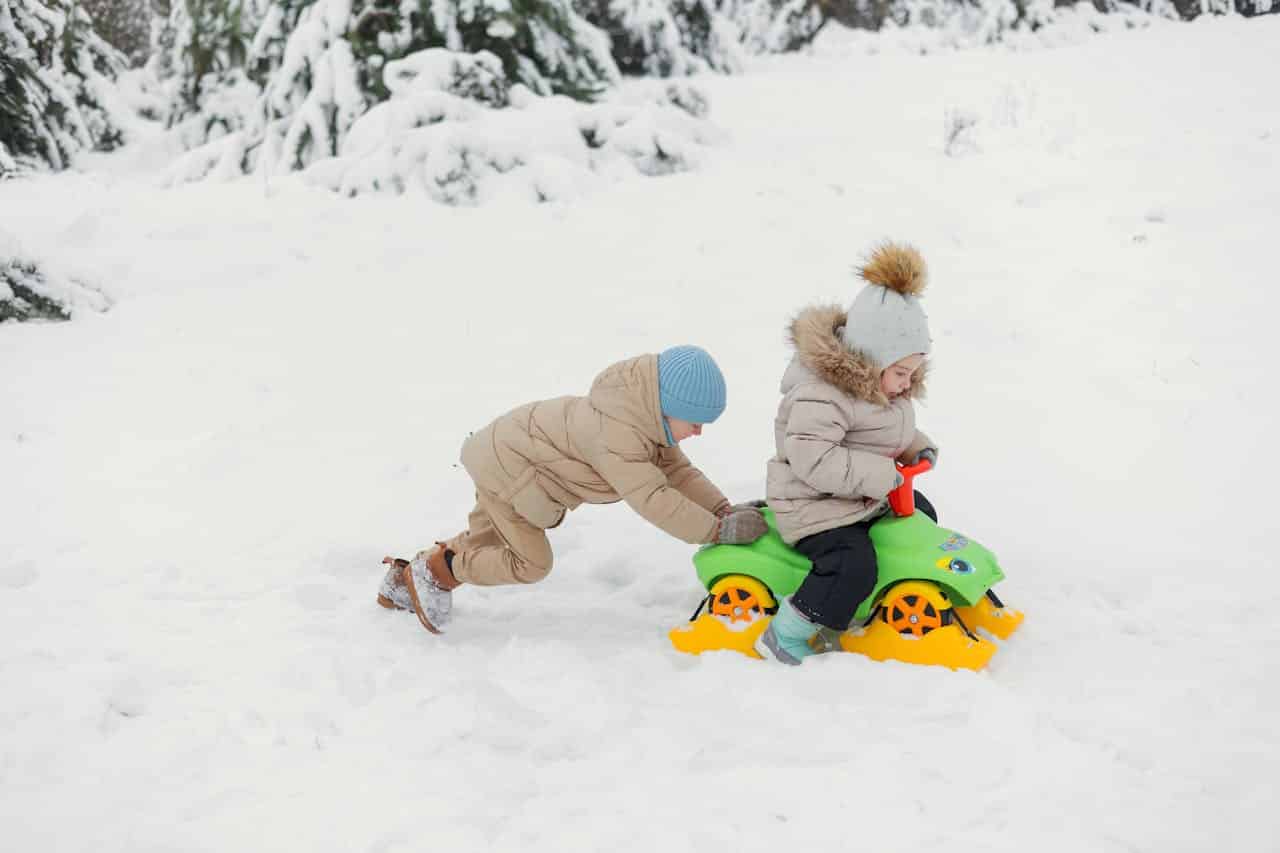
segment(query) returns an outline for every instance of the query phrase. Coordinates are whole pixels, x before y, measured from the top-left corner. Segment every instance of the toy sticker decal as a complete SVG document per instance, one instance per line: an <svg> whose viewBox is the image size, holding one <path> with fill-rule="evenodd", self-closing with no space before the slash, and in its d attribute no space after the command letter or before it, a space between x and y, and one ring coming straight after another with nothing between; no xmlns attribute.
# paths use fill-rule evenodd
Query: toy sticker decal
<svg viewBox="0 0 1280 853"><path fill-rule="evenodd" d="M968 539L961 535L953 533L950 537L941 544L939 548L944 551L957 551L962 549L970 544Z"/></svg>
<svg viewBox="0 0 1280 853"><path fill-rule="evenodd" d="M963 559L947 557L943 557L936 561L936 567L952 572L956 574L966 575L974 573L973 565Z"/></svg>

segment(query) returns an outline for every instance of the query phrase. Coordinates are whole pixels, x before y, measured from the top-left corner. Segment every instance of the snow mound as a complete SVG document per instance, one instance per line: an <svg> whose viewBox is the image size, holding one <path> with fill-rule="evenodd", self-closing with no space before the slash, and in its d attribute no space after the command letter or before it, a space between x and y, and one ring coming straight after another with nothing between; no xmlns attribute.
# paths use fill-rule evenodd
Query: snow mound
<svg viewBox="0 0 1280 853"><path fill-rule="evenodd" d="M496 56L486 52L466 54L433 47L386 64L382 77L392 96L357 118L344 136L338 156L320 159L301 172L305 181L349 197L363 194L420 191L439 202L455 205L481 204L500 199L563 201L580 195L601 182L639 175L658 176L696 169L704 160L709 147L719 144L725 135L706 118L710 109L705 94L684 82L653 82L622 87L604 102L588 105L560 95L539 96L521 84L510 85ZM234 133L187 153L169 168L161 180L167 186L210 178L232 179L243 174L251 151L247 133Z"/></svg>

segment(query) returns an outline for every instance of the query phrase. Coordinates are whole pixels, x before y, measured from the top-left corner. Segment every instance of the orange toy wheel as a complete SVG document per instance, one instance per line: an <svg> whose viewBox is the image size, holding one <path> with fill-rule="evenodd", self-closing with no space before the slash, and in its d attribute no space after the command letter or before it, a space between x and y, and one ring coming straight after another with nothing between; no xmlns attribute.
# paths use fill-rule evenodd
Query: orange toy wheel
<svg viewBox="0 0 1280 853"><path fill-rule="evenodd" d="M744 576L730 576L715 583L710 591L709 611L714 616L719 617L731 623L744 622L751 622L762 617L774 606L774 602L766 587L758 581Z"/></svg>
<svg viewBox="0 0 1280 853"><path fill-rule="evenodd" d="M938 592L921 588L922 584L904 584L887 594L882 602L881 619L900 634L919 638L950 623L950 606Z"/></svg>

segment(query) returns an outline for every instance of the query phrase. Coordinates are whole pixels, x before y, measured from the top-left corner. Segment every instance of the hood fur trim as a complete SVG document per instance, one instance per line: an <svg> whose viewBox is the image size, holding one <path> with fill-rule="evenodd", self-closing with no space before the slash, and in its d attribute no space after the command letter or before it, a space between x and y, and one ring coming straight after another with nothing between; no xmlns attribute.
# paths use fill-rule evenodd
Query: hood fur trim
<svg viewBox="0 0 1280 853"><path fill-rule="evenodd" d="M889 405L889 400L880 389L881 372L864 354L846 349L841 334L847 318L846 310L836 305L814 305L804 309L792 320L788 330L788 337L802 362L821 379L855 398L885 406ZM928 370L927 358L914 375L905 396L922 400L925 390L924 381Z"/></svg>
<svg viewBox="0 0 1280 853"><path fill-rule="evenodd" d="M869 284L881 286L907 296L919 296L926 287L928 278L927 266L921 253L913 246L886 241L875 247L866 263L859 268L858 275Z"/></svg>

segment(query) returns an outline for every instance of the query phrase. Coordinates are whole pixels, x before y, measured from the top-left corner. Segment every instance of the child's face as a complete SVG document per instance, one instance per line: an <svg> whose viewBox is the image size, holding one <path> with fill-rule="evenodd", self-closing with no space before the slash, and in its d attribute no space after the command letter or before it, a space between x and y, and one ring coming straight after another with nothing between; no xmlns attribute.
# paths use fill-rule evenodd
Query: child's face
<svg viewBox="0 0 1280 853"><path fill-rule="evenodd" d="M667 417L667 422L673 438L678 443L689 437L701 435L703 425L690 422L673 417Z"/></svg>
<svg viewBox="0 0 1280 853"><path fill-rule="evenodd" d="M915 354L901 359L884 370L881 377L881 390L890 400L900 395L910 387L912 377L924 362L924 354Z"/></svg>

